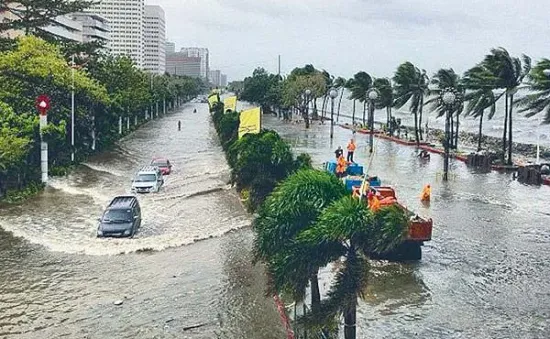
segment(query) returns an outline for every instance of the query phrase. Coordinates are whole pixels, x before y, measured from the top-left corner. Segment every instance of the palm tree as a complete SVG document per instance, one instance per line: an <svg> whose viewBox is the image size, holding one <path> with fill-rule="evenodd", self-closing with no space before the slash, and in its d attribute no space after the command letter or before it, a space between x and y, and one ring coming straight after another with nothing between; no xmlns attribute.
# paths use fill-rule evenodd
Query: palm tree
<svg viewBox="0 0 550 339"><path fill-rule="evenodd" d="M432 112L437 112L437 117L446 116L446 108L442 104L439 99L442 90L450 87L454 88L463 93L464 93L464 88L460 76L452 69L441 69L436 72L432 78L431 84L437 87L428 90L428 95L430 99L426 101L425 105L430 105ZM459 129L459 117L463 110L464 106L461 104L456 106L451 114L451 145L457 149ZM456 132L453 127L454 123L452 119L453 116L456 116Z"/></svg>
<svg viewBox="0 0 550 339"><path fill-rule="evenodd" d="M341 104L344 92L345 92L346 84L346 79L345 79L341 77L337 77L334 81L334 88L340 91L340 95L337 110L337 121L339 120L339 116Z"/></svg>
<svg viewBox="0 0 550 339"><path fill-rule="evenodd" d="M422 118L422 108L424 104L424 97L428 90L428 84L429 80L426 74L425 70L421 70L416 67L410 62L405 62L399 66L393 78L394 83L395 97L394 106L399 109L400 108L410 101L410 111L414 114L415 126L415 138L418 146L422 136L421 130Z"/></svg>
<svg viewBox="0 0 550 339"><path fill-rule="evenodd" d="M528 76L528 82L527 84L530 91L535 92L526 96L518 101L518 105L523 108L519 111L523 113L527 112L527 117L531 117L544 111L546 114L542 123L550 124L550 77L544 73L544 71L550 69L550 59L542 59L533 68Z"/></svg>
<svg viewBox="0 0 550 339"><path fill-rule="evenodd" d="M350 88L351 92L350 98L354 100L358 100L359 102L363 102L363 125L367 124L365 120L366 116L366 112L367 94L368 90L372 87L373 82L371 76L367 73L362 71L355 74L352 83L351 82L352 87Z"/></svg>
<svg viewBox="0 0 550 339"><path fill-rule="evenodd" d="M326 91L323 96L322 111L322 120L324 120L326 112L326 108L329 96L330 89L332 88L334 81L334 76L329 73L325 70L323 70L322 73L326 86Z"/></svg>
<svg viewBox="0 0 550 339"><path fill-rule="evenodd" d="M489 109L488 119L492 119L496 111L496 103L504 93L504 92L496 96L493 90L493 86L490 85L490 80L492 76L489 71L478 65L467 71L465 73L462 81L467 91L463 100L469 104L466 106L465 115L470 115L480 119L479 123L478 144L477 151L481 151L482 147L482 138L483 122L485 111Z"/></svg>
<svg viewBox="0 0 550 339"><path fill-rule="evenodd" d="M312 226L314 222L324 208L334 201L346 195L346 191L342 182L330 173L311 169L304 169L292 174L279 185L260 208L258 217L254 221L253 226L256 236L254 247L255 258L267 263L273 279L273 286L276 291L286 291L297 301L302 301L305 296L305 290L309 281L311 285L312 307L316 309L320 303L320 297L317 274L319 268L315 261L302 259L293 264L293 271L280 271L278 263L292 247L294 240L298 233Z"/></svg>
<svg viewBox="0 0 550 339"><path fill-rule="evenodd" d="M378 109L386 109L387 119L386 123L389 128L391 117L391 110L393 103L393 91L390 79L386 78L376 78L373 83L373 87L379 91L380 95L379 99L376 102L376 106L374 106Z"/></svg>
<svg viewBox="0 0 550 339"><path fill-rule="evenodd" d="M328 298L322 302L318 310L314 310L301 321L309 323L325 322L338 315L343 314L345 322L345 339L356 339L356 314L357 298L363 296L367 281L366 277L369 270L368 258L373 254L388 253L402 243L407 231L408 220L403 210L395 206L384 208L377 212L370 211L365 203L352 197L346 196L333 203L322 212L314 226L300 233L297 239L297 244L313 253L328 249L333 253L324 252L325 265L335 261L341 261L341 257L345 259L339 268L335 281L328 294Z"/></svg>
<svg viewBox="0 0 550 339"><path fill-rule="evenodd" d="M524 77L528 75L531 69L531 59L524 54L521 61L520 58L510 56L506 49L501 47L491 50L490 54L486 55L482 64L494 77L489 80L488 84L505 90L505 128L503 142L503 150L506 151L506 128L508 131L508 155L507 164L512 166L512 148L513 144L512 137L514 96L522 82Z"/></svg>

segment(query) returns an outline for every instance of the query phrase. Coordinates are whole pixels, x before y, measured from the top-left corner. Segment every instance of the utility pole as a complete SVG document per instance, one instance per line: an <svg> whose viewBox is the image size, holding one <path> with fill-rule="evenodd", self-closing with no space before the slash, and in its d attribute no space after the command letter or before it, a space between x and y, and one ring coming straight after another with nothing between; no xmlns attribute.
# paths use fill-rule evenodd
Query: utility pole
<svg viewBox="0 0 550 339"><path fill-rule="evenodd" d="M74 141L75 131L75 77L75 63L74 54L72 55L71 74L72 79L71 94L71 162L75 161Z"/></svg>

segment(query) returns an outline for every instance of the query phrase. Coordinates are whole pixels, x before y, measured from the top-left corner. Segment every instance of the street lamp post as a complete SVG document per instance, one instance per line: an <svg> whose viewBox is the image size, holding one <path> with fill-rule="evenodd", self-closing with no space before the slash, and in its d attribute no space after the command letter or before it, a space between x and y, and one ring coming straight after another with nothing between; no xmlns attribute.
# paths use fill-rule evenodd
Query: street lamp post
<svg viewBox="0 0 550 339"><path fill-rule="evenodd" d="M367 94L369 101L369 150L371 154L373 151L374 128L374 110L375 102L379 97L379 92L377 89L373 88L367 92Z"/></svg>
<svg viewBox="0 0 550 339"><path fill-rule="evenodd" d="M338 96L338 92L336 89L332 88L329 93L331 100L331 117L330 136L331 140L333 139L334 125L334 101L337 96Z"/></svg>
<svg viewBox="0 0 550 339"><path fill-rule="evenodd" d="M456 103L460 100L460 93L454 88L446 88L441 91L439 100L441 104L445 107L446 111L445 124L444 157L444 163L443 180L446 181L448 180L448 175L450 151L450 121L454 107L455 108Z"/></svg>
<svg viewBox="0 0 550 339"><path fill-rule="evenodd" d="M75 133L75 61L74 54L72 55L71 70L71 76L72 80L71 91L71 162L73 162L74 164L75 158L75 147L74 143Z"/></svg>

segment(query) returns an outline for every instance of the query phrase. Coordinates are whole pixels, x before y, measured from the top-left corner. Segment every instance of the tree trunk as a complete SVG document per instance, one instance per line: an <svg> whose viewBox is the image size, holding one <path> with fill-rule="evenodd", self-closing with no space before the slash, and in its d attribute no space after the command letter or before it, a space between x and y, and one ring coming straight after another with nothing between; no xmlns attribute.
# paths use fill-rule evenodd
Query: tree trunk
<svg viewBox="0 0 550 339"><path fill-rule="evenodd" d="M419 134L420 140L423 140L423 135L422 130L423 132L422 119L423 111L424 97L422 96L420 100L421 100L419 110L419 123L418 121L419 129Z"/></svg>
<svg viewBox="0 0 550 339"><path fill-rule="evenodd" d="M326 94L323 98L322 108L321 112L322 111L321 115L323 121L325 117L325 113L327 104L328 100L327 102L328 97Z"/></svg>
<svg viewBox="0 0 550 339"><path fill-rule="evenodd" d="M354 98L353 103L352 119L352 126L354 126L355 122L356 105L356 101Z"/></svg>
<svg viewBox="0 0 550 339"><path fill-rule="evenodd" d="M310 277L311 290L311 304L312 310L315 314L318 310L319 311L321 300L319 285L318 276L319 275L315 274Z"/></svg>
<svg viewBox="0 0 550 339"><path fill-rule="evenodd" d="M317 103L316 105L316 103L317 101L315 97L312 101L313 101L313 106L312 119L318 119Z"/></svg>
<svg viewBox="0 0 550 339"><path fill-rule="evenodd" d="M356 339L356 305L355 303L349 307L346 311L344 315L344 333L345 339Z"/></svg>
<svg viewBox="0 0 550 339"><path fill-rule="evenodd" d="M363 116L363 128L365 128L366 124L366 106L367 102L365 99L364 103Z"/></svg>
<svg viewBox="0 0 550 339"><path fill-rule="evenodd" d="M419 138L418 121L418 113L416 110L414 113L414 119L415 125L414 123L415 135L415 140L418 148L420 140Z"/></svg>
<svg viewBox="0 0 550 339"><path fill-rule="evenodd" d="M461 112L457 111L456 114L457 114L456 121L456 127L455 140L454 145L455 149L458 149L459 133L459 123L460 125L459 114Z"/></svg>
<svg viewBox="0 0 550 339"><path fill-rule="evenodd" d="M512 151L513 141L512 136L513 132L512 125L513 120L512 115L513 111L514 97L512 93L510 96L509 112L508 123L509 121L508 134L508 165L513 165Z"/></svg>
<svg viewBox="0 0 550 339"><path fill-rule="evenodd" d="M343 96L345 90L346 89L342 88L340 95L339 101L337 109L337 117L336 121L338 122L339 120L339 116L341 104Z"/></svg>
<svg viewBox="0 0 550 339"><path fill-rule="evenodd" d="M451 112L450 121L450 129L449 144L451 149L455 148L454 147L454 119L452 114Z"/></svg>
<svg viewBox="0 0 550 339"><path fill-rule="evenodd" d="M484 114L483 110L481 113L479 127L478 142L478 146L477 150L478 152L481 151L482 147L481 148L482 140L482 136L483 118L483 112Z"/></svg>
<svg viewBox="0 0 550 339"><path fill-rule="evenodd" d="M505 97L505 118L504 123L503 142L503 150L502 148L503 153L502 158L502 162L505 163L506 159L507 136L508 118L508 95L506 92Z"/></svg>

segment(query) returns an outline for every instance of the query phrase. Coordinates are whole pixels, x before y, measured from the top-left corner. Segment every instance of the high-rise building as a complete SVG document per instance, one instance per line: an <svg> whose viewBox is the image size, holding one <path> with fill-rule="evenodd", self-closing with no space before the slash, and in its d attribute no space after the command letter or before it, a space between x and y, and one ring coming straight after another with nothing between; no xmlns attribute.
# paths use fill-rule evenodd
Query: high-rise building
<svg viewBox="0 0 550 339"><path fill-rule="evenodd" d="M189 57L200 58L201 62L200 77L207 80L209 79L209 52L207 48L189 47L181 47L181 52L185 54Z"/></svg>
<svg viewBox="0 0 550 339"><path fill-rule="evenodd" d="M166 29L165 22L165 13L162 7L146 5L145 8L145 50L144 69L153 73L162 74L165 72L166 62L166 40L165 33Z"/></svg>
<svg viewBox="0 0 550 339"><path fill-rule="evenodd" d="M165 48L166 54L173 53L175 53L175 43L173 42L169 42L167 41L165 45Z"/></svg>
<svg viewBox="0 0 550 339"><path fill-rule="evenodd" d="M227 85L227 75L225 74L221 74L220 87L226 87Z"/></svg>
<svg viewBox="0 0 550 339"><path fill-rule="evenodd" d="M101 15L109 21L111 32L111 38L108 45L113 55L127 55L135 62L138 67L143 68L144 62L144 15L145 7L144 0L103 0L86 11Z"/></svg>
<svg viewBox="0 0 550 339"><path fill-rule="evenodd" d="M209 73L209 81L215 86L220 86L221 80L221 71L219 70L211 70Z"/></svg>
<svg viewBox="0 0 550 339"><path fill-rule="evenodd" d="M187 76L197 78L201 78L201 58L197 57L189 57L185 54L181 52L177 53L171 53L166 56L166 72L172 75Z"/></svg>
<svg viewBox="0 0 550 339"><path fill-rule="evenodd" d="M108 45L110 38L110 27L107 20L101 16L97 14L91 13L74 13L69 16L82 24L82 41L85 42L97 41L102 42Z"/></svg>

